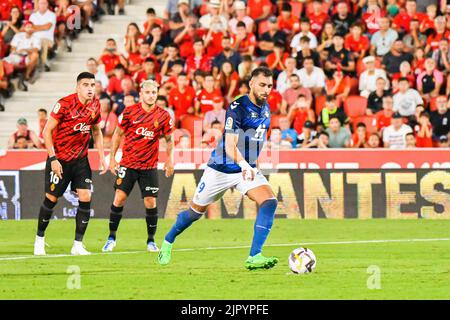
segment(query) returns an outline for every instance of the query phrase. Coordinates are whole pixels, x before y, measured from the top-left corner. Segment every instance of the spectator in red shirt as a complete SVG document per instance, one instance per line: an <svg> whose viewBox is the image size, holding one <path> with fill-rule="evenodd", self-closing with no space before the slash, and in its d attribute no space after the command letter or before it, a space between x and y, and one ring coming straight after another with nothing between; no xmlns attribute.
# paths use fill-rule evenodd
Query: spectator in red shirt
<svg viewBox="0 0 450 320"><path fill-rule="evenodd" d="M288 35L294 34L298 32L300 28L300 24L299 19L292 14L292 6L288 3L284 2L281 8L281 12L277 19L279 29Z"/></svg>
<svg viewBox="0 0 450 320"><path fill-rule="evenodd" d="M186 71L189 77L192 78L195 71L200 70L206 72L211 72L212 68L212 62L210 57L205 54L204 49L204 45L203 40L198 38L193 41L193 47L194 53L187 58L186 63Z"/></svg>
<svg viewBox="0 0 450 320"><path fill-rule="evenodd" d="M214 78L212 74L206 74L203 82L202 89L196 96L195 106L195 110L197 115L202 116L207 112L213 110L213 98L216 96L220 96L222 95L219 89L214 89Z"/></svg>
<svg viewBox="0 0 450 320"><path fill-rule="evenodd" d="M315 114L311 107L311 103L307 99L305 95L300 94L296 102L292 106L289 110L288 116L287 116L290 122L293 122L293 128L298 132L296 133L301 134L303 130L303 127L306 121L311 121L309 122L315 123Z"/></svg>
<svg viewBox="0 0 450 320"><path fill-rule="evenodd" d="M322 1L318 0L314 0L312 6L313 10L312 14L308 15L309 20L310 18L311 28L311 32L317 37L319 36L325 23L328 19L329 18L327 14L323 9Z"/></svg>
<svg viewBox="0 0 450 320"><path fill-rule="evenodd" d="M126 76L126 71L124 66L120 64L118 64L114 69L114 75L110 78L109 83L107 89L107 94L112 95L123 92L121 83L124 78L130 78L127 74Z"/></svg>
<svg viewBox="0 0 450 320"><path fill-rule="evenodd" d="M257 23L266 19L269 15L271 11L272 7L272 3L268 0L248 0L247 5L247 14Z"/></svg>
<svg viewBox="0 0 450 320"><path fill-rule="evenodd" d="M351 143L351 148L364 148L368 142L369 136L366 125L361 122L357 124L355 133L353 133Z"/></svg>
<svg viewBox="0 0 450 320"><path fill-rule="evenodd" d="M435 27L435 23L434 22L437 15L437 6L434 4L432 4L427 6L426 11L426 17L421 23L419 28L421 33L428 34L434 31Z"/></svg>
<svg viewBox="0 0 450 320"><path fill-rule="evenodd" d="M177 86L169 92L169 106L174 109L175 117L178 121L182 115L189 114L194 114L195 98L196 96L195 91L189 84L189 80L186 73L183 72L178 75L177 82Z"/></svg>
<svg viewBox="0 0 450 320"><path fill-rule="evenodd" d="M238 22L237 27L237 33L232 35L233 45L233 49L238 52L242 55L248 55L253 56L256 46L256 38L253 33L247 33L246 26L244 22Z"/></svg>
<svg viewBox="0 0 450 320"><path fill-rule="evenodd" d="M366 143L365 148L370 148L372 149L377 148L381 148L381 140L379 135L377 134L379 133L371 133L368 140L367 145Z"/></svg>
<svg viewBox="0 0 450 320"><path fill-rule="evenodd" d="M395 16L393 23L393 28L400 33L408 33L410 30L410 19L417 19L421 24L426 17L425 13L420 13L416 12L417 7L416 0L407 0L405 7L406 11Z"/></svg>
<svg viewBox="0 0 450 320"><path fill-rule="evenodd" d="M154 25L158 25L162 27L164 25L162 20L158 18L154 9L152 8L148 8L146 12L146 20L143 24L143 30L145 30L141 33L146 37L149 35Z"/></svg>
<svg viewBox="0 0 450 320"><path fill-rule="evenodd" d="M272 113L277 114L279 114L281 110L282 102L282 97L280 93L274 89L270 92L270 93L267 99L267 103Z"/></svg>
<svg viewBox="0 0 450 320"><path fill-rule="evenodd" d="M392 117L394 112L393 111L393 100L392 96L385 96L383 99L383 110L380 111L375 114L377 122L377 127L378 131L382 130L386 127L390 126Z"/></svg>
<svg viewBox="0 0 450 320"><path fill-rule="evenodd" d="M220 72L216 80L215 88L221 90L221 92L225 97L227 101L225 102L229 103L234 99L232 98L238 94L238 85L239 77L238 73L234 69L232 63L229 61L225 61L222 65Z"/></svg>
<svg viewBox="0 0 450 320"><path fill-rule="evenodd" d="M116 41L111 38L106 41L106 48L105 48L103 53L100 57L98 63L104 65L105 72L108 76L112 75L114 69L118 64L122 64L124 66L128 65L126 61L122 55L118 53Z"/></svg>
<svg viewBox="0 0 450 320"><path fill-rule="evenodd" d="M407 78L409 82L411 88L415 88L416 84L416 82L415 77L411 70L411 66L409 62L407 61L403 61L400 65L400 72L392 75L392 86L393 94L397 93L399 90L398 83L400 78Z"/></svg>
<svg viewBox="0 0 450 320"><path fill-rule="evenodd" d="M370 45L369 39L366 36L362 35L363 29L363 25L360 23L354 23L351 27L351 33L346 36L344 45L346 49L353 52L353 56L357 59L365 57L366 53L369 51Z"/></svg>
<svg viewBox="0 0 450 320"><path fill-rule="evenodd" d="M428 52L433 51L439 48L439 41L442 39L446 39L450 42L450 31L447 30L446 25L446 18L442 16L440 16L435 19L435 32L428 37L427 41L427 45L425 49L425 54L428 54Z"/></svg>
<svg viewBox="0 0 450 320"><path fill-rule="evenodd" d="M334 71L332 79L326 79L326 87L327 95L334 95L338 101L338 104L341 104L348 96L350 92L351 86L351 79L349 76L345 76L342 71Z"/></svg>
<svg viewBox="0 0 450 320"><path fill-rule="evenodd" d="M433 147L432 134L432 126L430 122L430 116L426 111L422 111L424 112L421 112L418 120L418 124L415 129L416 133L416 146L422 148L429 148Z"/></svg>
<svg viewBox="0 0 450 320"><path fill-rule="evenodd" d="M152 58L148 58L144 61L143 66L143 70L142 70L135 74L135 80L139 87L142 82L146 80L153 80L157 82L159 84L161 84L161 78L160 74L155 71L155 62Z"/></svg>
<svg viewBox="0 0 450 320"><path fill-rule="evenodd" d="M198 38L202 38L207 32L206 30L196 28L198 21L198 17L194 14L189 14L185 21L184 26L182 29L174 39L174 43L178 45L179 47L180 56L185 59L193 53L193 43L194 39Z"/></svg>
<svg viewBox="0 0 450 320"><path fill-rule="evenodd" d="M134 77L135 73L141 71L143 67L143 64L147 58L148 58L152 59L155 63L155 69L158 70L159 66L155 57L150 54L150 44L145 42L140 45L138 54L130 54L128 60L129 64L128 65L128 72Z"/></svg>
<svg viewBox="0 0 450 320"><path fill-rule="evenodd" d="M364 22L366 26L368 33L371 34L371 35L380 30L380 26L379 25L378 20L380 17L384 17L386 16L386 12L384 9L380 9L377 2L372 0L372 4L369 0L367 11L362 15L362 19Z"/></svg>
<svg viewBox="0 0 450 320"><path fill-rule="evenodd" d="M282 42L276 42L274 46L274 50L273 53L269 54L266 59L267 64L269 68L273 71L274 75L274 77L278 77L278 76L282 71L286 69L286 60L289 56L289 55L285 50L285 44Z"/></svg>

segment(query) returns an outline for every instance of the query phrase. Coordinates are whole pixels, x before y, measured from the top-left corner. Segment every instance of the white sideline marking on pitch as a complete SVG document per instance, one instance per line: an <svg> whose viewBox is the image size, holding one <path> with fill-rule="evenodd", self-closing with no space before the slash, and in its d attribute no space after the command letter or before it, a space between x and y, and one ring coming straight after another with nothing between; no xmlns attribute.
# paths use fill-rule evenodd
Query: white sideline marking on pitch
<svg viewBox="0 0 450 320"><path fill-rule="evenodd" d="M422 239L394 239L366 240L344 241L307 242L299 243L273 244L268 244L264 247L281 247L315 245L331 245L354 244L362 244L385 243L395 243L422 242L445 241L450 241L450 238L434 238ZM35 255L20 256L0 257L0 261L20 260L52 258L71 257L81 257L68 254L50 254L45 256L33 256ZM175 252L198 251L205 250L216 250L239 249L251 248L248 244L241 246L230 246L214 247L192 248L182 248L172 250ZM141 251L110 252L107 253L99 252L92 253L87 256L106 255L136 254L143 253L147 253L147 251L143 250Z"/></svg>

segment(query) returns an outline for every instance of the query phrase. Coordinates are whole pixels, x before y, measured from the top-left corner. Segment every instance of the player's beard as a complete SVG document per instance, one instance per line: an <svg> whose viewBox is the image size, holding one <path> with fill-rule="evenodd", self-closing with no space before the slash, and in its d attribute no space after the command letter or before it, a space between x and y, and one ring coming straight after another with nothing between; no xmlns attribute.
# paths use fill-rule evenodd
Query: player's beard
<svg viewBox="0 0 450 320"><path fill-rule="evenodd" d="M258 106L262 106L266 104L267 100L267 98L260 97L256 95L255 96L254 94L256 103Z"/></svg>

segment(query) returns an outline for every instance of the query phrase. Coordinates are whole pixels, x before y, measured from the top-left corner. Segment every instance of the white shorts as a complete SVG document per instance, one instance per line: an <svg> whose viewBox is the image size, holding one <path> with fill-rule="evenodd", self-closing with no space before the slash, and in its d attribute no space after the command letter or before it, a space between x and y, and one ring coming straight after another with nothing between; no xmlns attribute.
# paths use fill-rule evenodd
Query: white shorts
<svg viewBox="0 0 450 320"><path fill-rule="evenodd" d="M263 185L270 185L264 175L258 172L253 180L251 181L244 180L241 172L237 173L226 173L220 172L208 166L205 170L194 194L193 203L200 206L206 206L220 199L229 188L236 187L236 189L244 195L250 190Z"/></svg>

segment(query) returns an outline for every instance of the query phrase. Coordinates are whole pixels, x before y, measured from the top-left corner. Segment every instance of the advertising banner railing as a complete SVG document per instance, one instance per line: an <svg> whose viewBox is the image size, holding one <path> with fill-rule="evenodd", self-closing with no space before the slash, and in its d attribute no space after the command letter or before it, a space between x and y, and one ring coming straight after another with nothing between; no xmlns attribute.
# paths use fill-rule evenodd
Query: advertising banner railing
<svg viewBox="0 0 450 320"><path fill-rule="evenodd" d="M277 218L300 219L338 219L351 218L368 219L377 218L400 219L450 219L450 169L325 169L315 170L282 169L266 175L278 199ZM44 194L44 171L30 171L25 170L0 172L1 219L36 219ZM160 217L174 219L178 212L189 205L202 174L204 170L184 170L176 171L173 177L166 178L164 172L159 170L159 190L158 205ZM206 217L210 219L235 218L255 219L258 208L252 201L242 195L235 189L231 189L226 192L221 200L211 205ZM98 218L109 218L110 207L114 192L113 187L114 177L109 174L100 176L97 172L93 172L93 190L91 216ZM60 199L54 213L56 219L70 218L74 216L78 202L76 195L70 192L70 187ZM124 217L133 218L144 218L145 212L138 186L132 192L125 206Z"/></svg>

